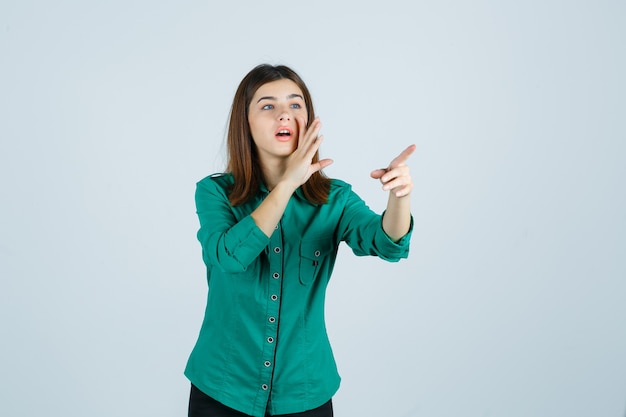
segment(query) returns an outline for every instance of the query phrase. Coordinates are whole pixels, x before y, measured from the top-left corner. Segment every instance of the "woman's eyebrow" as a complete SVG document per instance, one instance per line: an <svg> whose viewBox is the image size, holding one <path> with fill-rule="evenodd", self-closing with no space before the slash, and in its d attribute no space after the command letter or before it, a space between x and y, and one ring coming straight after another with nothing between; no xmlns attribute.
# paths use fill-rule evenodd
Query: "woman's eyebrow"
<svg viewBox="0 0 626 417"><path fill-rule="evenodd" d="M296 93L292 93L286 97L288 99L299 98L303 100L304 100L302 96L301 95ZM263 100L277 100L277 98L273 96L264 96L260 98L259 98L257 102L258 103Z"/></svg>
<svg viewBox="0 0 626 417"><path fill-rule="evenodd" d="M258 103L263 100L276 100L276 97L270 96L266 96L259 98L260 99L256 102Z"/></svg>

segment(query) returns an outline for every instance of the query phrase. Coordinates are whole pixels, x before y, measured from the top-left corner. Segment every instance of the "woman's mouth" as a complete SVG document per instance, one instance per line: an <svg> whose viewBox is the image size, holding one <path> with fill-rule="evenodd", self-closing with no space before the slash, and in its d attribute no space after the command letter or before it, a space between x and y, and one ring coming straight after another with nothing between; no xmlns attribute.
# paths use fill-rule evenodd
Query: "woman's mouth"
<svg viewBox="0 0 626 417"><path fill-rule="evenodd" d="M290 128L282 127L277 130L275 137L280 141L286 141L290 140L293 134L292 130Z"/></svg>

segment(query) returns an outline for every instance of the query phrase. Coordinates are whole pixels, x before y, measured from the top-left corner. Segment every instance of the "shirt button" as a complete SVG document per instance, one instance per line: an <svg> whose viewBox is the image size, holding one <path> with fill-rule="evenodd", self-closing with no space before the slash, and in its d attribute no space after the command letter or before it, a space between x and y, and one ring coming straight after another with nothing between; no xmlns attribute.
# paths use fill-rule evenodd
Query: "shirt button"
<svg viewBox="0 0 626 417"><path fill-rule="evenodd" d="M280 276L280 274L276 272L274 273L272 274L274 275L272 275L274 279L278 279Z"/></svg>
<svg viewBox="0 0 626 417"><path fill-rule="evenodd" d="M318 250L317 249L314 253L314 254L315 257L319 257L321 254L322 253Z"/></svg>
<svg viewBox="0 0 626 417"><path fill-rule="evenodd" d="M268 319L270 323L274 323L276 321L275 317L269 317L269 319Z"/></svg>
<svg viewBox="0 0 626 417"><path fill-rule="evenodd" d="M272 296L271 294L271 298L274 302L275 301L278 299L278 296L274 294Z"/></svg>
<svg viewBox="0 0 626 417"><path fill-rule="evenodd" d="M271 344L272 343L274 342L274 338L272 337L268 337L267 340L267 342Z"/></svg>
<svg viewBox="0 0 626 417"><path fill-rule="evenodd" d="M278 230L279 229L279 225L278 224L275 226L275 230Z"/></svg>
<svg viewBox="0 0 626 417"><path fill-rule="evenodd" d="M268 388L269 388L267 384L263 384L262 387L263 390L268 390Z"/></svg>
<svg viewBox="0 0 626 417"><path fill-rule="evenodd" d="M271 362L269 361L265 361L264 364L265 367L269 367L271 366Z"/></svg>
<svg viewBox="0 0 626 417"><path fill-rule="evenodd" d="M274 252L278 254L278 252L279 254L281 250L280 247L275 247L274 250Z"/></svg>

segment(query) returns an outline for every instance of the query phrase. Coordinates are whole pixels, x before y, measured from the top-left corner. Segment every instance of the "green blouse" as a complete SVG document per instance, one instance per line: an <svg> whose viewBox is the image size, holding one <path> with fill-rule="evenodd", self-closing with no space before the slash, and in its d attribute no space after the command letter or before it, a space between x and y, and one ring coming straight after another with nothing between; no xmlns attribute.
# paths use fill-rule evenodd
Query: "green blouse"
<svg viewBox="0 0 626 417"><path fill-rule="evenodd" d="M408 256L411 231L398 242L394 242L384 233L380 215L372 212L344 181L332 180L328 203L321 205L310 204L299 188L291 198L279 224L270 239L257 227L250 214L269 193L263 186L254 199L243 205L233 207L229 203L227 190L233 179L231 174L209 176L198 182L195 199L200 226L197 236L202 246L202 256L207 268L208 294L205 315L197 342L187 363L184 375L203 392L231 408L255 417L264 417L267 410L271 415L303 412L317 407L328 401L339 388L340 380L325 327L324 312L325 291L335 262L339 243L344 240L357 256L374 255L392 263Z"/></svg>

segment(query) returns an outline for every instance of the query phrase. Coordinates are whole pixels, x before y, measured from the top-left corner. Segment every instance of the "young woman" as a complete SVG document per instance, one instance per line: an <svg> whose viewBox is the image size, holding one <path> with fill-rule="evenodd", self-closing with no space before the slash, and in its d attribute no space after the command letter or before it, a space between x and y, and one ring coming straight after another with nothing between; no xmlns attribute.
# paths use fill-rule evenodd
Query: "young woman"
<svg viewBox="0 0 626 417"><path fill-rule="evenodd" d="M197 342L190 356L185 372L192 384L189 406L189 417L274 416L328 417L333 415L331 399L338 389L340 380L326 332L324 317L325 292L341 241L346 242L356 255L373 255L392 262L407 257L412 224L409 203L412 181L405 162L416 147L410 145L384 169L374 170L370 176L381 181L383 190L390 191L387 208L383 215L373 213L345 182L328 178L320 171L332 163L330 159L319 159L318 150L322 141L320 121L315 115L310 93L301 78L287 66L260 65L246 75L236 91L231 111L228 135L228 165L226 173L209 176L197 183L196 203L200 224L198 235L207 272L209 289L205 316Z"/></svg>

